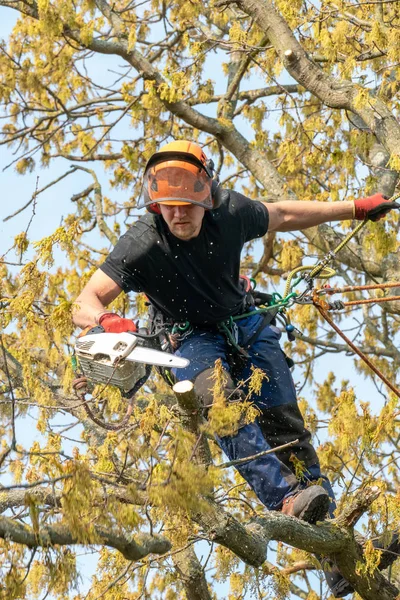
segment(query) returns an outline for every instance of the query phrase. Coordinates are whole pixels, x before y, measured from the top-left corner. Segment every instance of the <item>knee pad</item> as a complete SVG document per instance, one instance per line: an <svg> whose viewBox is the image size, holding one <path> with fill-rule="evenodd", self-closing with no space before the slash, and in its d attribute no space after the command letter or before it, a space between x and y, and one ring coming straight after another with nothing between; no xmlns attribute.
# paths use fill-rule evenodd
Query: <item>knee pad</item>
<svg viewBox="0 0 400 600"><path fill-rule="evenodd" d="M292 453L308 467L318 463L318 459L314 448L311 442L311 434L305 427L303 417L297 404L287 404L268 408L263 410L262 414L259 418L259 422L264 436L272 448L283 445L298 439L297 444L281 450L277 452L277 457L293 471L293 465L290 460Z"/></svg>

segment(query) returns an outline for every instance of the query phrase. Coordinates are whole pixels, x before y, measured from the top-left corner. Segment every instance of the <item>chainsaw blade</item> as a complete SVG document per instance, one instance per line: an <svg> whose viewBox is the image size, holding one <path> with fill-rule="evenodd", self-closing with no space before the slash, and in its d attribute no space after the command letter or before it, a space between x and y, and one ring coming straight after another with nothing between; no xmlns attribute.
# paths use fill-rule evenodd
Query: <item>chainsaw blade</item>
<svg viewBox="0 0 400 600"><path fill-rule="evenodd" d="M153 349L140 346L136 346L129 355L125 356L125 360L158 366L181 368L188 366L190 361L184 358L178 357L169 353Z"/></svg>

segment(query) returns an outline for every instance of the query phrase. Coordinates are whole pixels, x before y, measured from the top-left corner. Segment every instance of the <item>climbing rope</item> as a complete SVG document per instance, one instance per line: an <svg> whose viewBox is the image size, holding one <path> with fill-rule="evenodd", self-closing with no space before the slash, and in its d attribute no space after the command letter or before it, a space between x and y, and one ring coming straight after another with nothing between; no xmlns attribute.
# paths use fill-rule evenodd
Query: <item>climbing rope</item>
<svg viewBox="0 0 400 600"><path fill-rule="evenodd" d="M400 288L400 282L387 282L389 283L364 285L358 286L346 286L339 288L325 287L315 291L318 296L325 295L332 295L338 293L345 293L378 289L382 290L392 288ZM366 304L377 304L392 301L400 301L400 296L384 296L382 297L378 297L348 301L339 301L338 309ZM329 310L333 310L337 309L328 302L329 306Z"/></svg>
<svg viewBox="0 0 400 600"><path fill-rule="evenodd" d="M314 295L313 303L321 315L336 332L347 344L369 367L400 399L400 390L390 382L387 378L372 362L366 355L366 354L359 349L344 333L333 321L328 313L324 304L318 296Z"/></svg>
<svg viewBox="0 0 400 600"><path fill-rule="evenodd" d="M328 286L318 289L314 289L314 279L330 278L337 273L328 266L336 257L336 256L365 225L369 221L365 219L356 226L338 245L335 249L329 252L313 266L304 266L296 268L289 275L286 283L283 301L287 299L289 294L293 294L293 288L303 280L307 282L307 289L301 294L292 295L292 302L303 304L309 303L314 305L322 316L327 322L346 343L395 394L400 398L400 390L390 382L387 378L372 362L344 333L333 321L327 311L329 311L368 304L375 304L392 301L400 301L400 296L388 296L348 301L336 301L332 303L323 300L322 296L335 294L378 289L400 288L400 282L391 282L379 284L372 284L361 286L348 286L332 288ZM400 196L400 192L389 199L394 203ZM294 278L298 273L302 274L292 283Z"/></svg>
<svg viewBox="0 0 400 600"><path fill-rule="evenodd" d="M87 385L88 381L86 377L82 375L74 380L72 385L76 395L82 403L83 408L90 419L100 427L108 431L118 431L122 429L127 425L132 413L134 395L133 393L129 400L125 415L119 422L113 423L107 423L94 414L88 403L89 400L85 398L88 389Z"/></svg>
<svg viewBox="0 0 400 600"><path fill-rule="evenodd" d="M386 282L388 283L375 284L371 284L355 286L332 287L328 286L323 288L316 293L320 294L325 294L346 293L358 291L372 290L379 289L394 288L400 286L400 282Z"/></svg>
<svg viewBox="0 0 400 600"><path fill-rule="evenodd" d="M79 372L77 360L75 355L71 355L71 361L72 367L76 377L72 382L72 386L78 399L82 402L82 406L89 418L100 427L108 431L118 431L126 427L130 419L133 409L134 396L150 375L150 366L146 364L146 372L144 376L136 382L132 390L130 390L127 408L124 416L120 421L112 423L108 423L98 417L93 411L89 405L89 401L93 400L86 399L86 395L88 392L88 379L83 374ZM105 383L101 391L102 391L106 388L114 373L112 373L108 382ZM114 367L114 372L117 367L118 363L116 363Z"/></svg>

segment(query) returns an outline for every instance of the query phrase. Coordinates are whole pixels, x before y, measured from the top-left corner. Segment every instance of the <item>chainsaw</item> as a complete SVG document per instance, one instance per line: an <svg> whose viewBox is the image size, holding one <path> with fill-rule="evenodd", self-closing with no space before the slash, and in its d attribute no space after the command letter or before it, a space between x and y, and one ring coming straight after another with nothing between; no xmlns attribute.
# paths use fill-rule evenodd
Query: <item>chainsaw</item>
<svg viewBox="0 0 400 600"><path fill-rule="evenodd" d="M114 385L123 391L127 395L138 387L138 382L145 381L150 373L151 365L163 368L183 368L189 365L189 360L151 347L156 336L138 332L106 333L101 325L82 331L75 344L75 355L78 360L83 375L92 382Z"/></svg>

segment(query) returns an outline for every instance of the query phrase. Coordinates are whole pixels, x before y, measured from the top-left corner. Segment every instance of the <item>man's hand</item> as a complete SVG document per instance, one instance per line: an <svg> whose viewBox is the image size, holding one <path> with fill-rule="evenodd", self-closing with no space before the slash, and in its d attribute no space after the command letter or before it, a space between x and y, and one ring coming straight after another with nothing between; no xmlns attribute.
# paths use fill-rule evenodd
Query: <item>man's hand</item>
<svg viewBox="0 0 400 600"><path fill-rule="evenodd" d="M388 212L393 209L399 207L395 202L391 202L387 197L380 194L375 194L373 196L359 199L354 201L354 219L361 220L367 219L373 221L377 221L385 217Z"/></svg>
<svg viewBox="0 0 400 600"><path fill-rule="evenodd" d="M135 324L132 320L120 317L120 316L114 313L104 313L99 319L99 324L103 327L105 332L119 333L131 331L136 333L137 329Z"/></svg>

